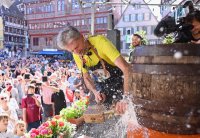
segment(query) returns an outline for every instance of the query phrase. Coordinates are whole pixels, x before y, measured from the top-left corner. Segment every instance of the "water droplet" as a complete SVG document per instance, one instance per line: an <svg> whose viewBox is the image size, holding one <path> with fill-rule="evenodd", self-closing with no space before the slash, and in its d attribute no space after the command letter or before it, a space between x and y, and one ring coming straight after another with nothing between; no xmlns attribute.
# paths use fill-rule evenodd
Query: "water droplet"
<svg viewBox="0 0 200 138"><path fill-rule="evenodd" d="M184 54L187 55L188 55L189 51L188 50L184 50Z"/></svg>
<svg viewBox="0 0 200 138"><path fill-rule="evenodd" d="M183 56L181 52L176 52L174 55L175 60L176 59L179 59L183 57L181 56Z"/></svg>
<svg viewBox="0 0 200 138"><path fill-rule="evenodd" d="M191 125L190 124L186 124L187 129L188 128L191 128Z"/></svg>
<svg viewBox="0 0 200 138"><path fill-rule="evenodd" d="M116 95L111 96L114 98L112 99L116 99Z"/></svg>
<svg viewBox="0 0 200 138"><path fill-rule="evenodd" d="M176 111L172 108L170 108L169 112L173 115L175 112Z"/></svg>

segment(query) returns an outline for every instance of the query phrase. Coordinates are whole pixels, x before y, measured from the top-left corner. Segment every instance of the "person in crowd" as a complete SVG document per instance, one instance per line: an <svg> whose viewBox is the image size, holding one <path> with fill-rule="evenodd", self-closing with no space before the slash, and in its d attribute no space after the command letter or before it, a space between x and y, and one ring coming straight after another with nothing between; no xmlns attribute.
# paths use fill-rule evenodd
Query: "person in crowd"
<svg viewBox="0 0 200 138"><path fill-rule="evenodd" d="M116 107L116 111L119 113L124 113L126 109L127 104L125 100L121 100L123 94L128 95L129 93L129 78L130 66L120 54L115 47L108 39L101 35L96 36L92 36L87 39L85 39L81 33L73 26L67 26L66 28L60 31L57 37L57 43L59 47L68 51L72 53L75 61L79 69L83 74L84 81L88 89L94 94L96 102L102 102L106 105L110 106L114 101L118 100ZM98 83L102 86L100 91L97 90L91 77L89 73L89 70L98 72L101 82ZM123 88L124 85L124 90Z"/></svg>
<svg viewBox="0 0 200 138"><path fill-rule="evenodd" d="M27 96L22 99L22 106L21 104L23 111L22 109L23 113L23 121L26 123L27 131L32 130L30 129L35 128L39 127L41 118L41 113L40 115L41 107L41 103L40 98L39 96L35 94L35 86L33 85L29 85L28 88L27 92Z"/></svg>
<svg viewBox="0 0 200 138"><path fill-rule="evenodd" d="M7 80L5 83L5 87L2 91L2 93L6 93L10 96L9 97L15 98L15 99L19 105L19 97L17 89L13 87L12 82L11 80Z"/></svg>
<svg viewBox="0 0 200 138"><path fill-rule="evenodd" d="M14 136L11 130L10 132L7 127L8 127L8 121L9 119L8 114L2 113L0 113L0 138L13 138Z"/></svg>
<svg viewBox="0 0 200 138"><path fill-rule="evenodd" d="M0 113L6 113L8 116L9 118L8 125L7 129L8 127L8 130L12 131L14 129L15 125L15 124L18 119L17 113L15 109L12 108L14 107L10 107L8 101L9 96L5 93L1 93L0 96Z"/></svg>
<svg viewBox="0 0 200 138"><path fill-rule="evenodd" d="M59 89L53 93L51 97L51 101L53 104L53 115L59 115L60 111L64 108L66 108L66 103L65 96L63 90ZM58 88L58 84L56 82L52 82L51 86Z"/></svg>
<svg viewBox="0 0 200 138"><path fill-rule="evenodd" d="M78 89L76 89L74 93L74 100L72 101L76 101L81 99L80 90Z"/></svg>
<svg viewBox="0 0 200 138"><path fill-rule="evenodd" d="M22 138L25 134L26 130L26 126L24 121L20 120L18 121L17 122L15 126L14 133L14 137L12 138Z"/></svg>
<svg viewBox="0 0 200 138"><path fill-rule="evenodd" d="M187 14L185 20L186 18L186 22L193 25L193 29L191 30L193 38L195 39L191 41L193 43L200 44L200 10L195 9L193 12L190 12Z"/></svg>
<svg viewBox="0 0 200 138"><path fill-rule="evenodd" d="M69 82L69 86L70 90L72 90L74 92L76 88L74 87L74 83L76 79L76 74L74 69L70 69L69 72L70 70L71 75L68 79L67 81Z"/></svg>
<svg viewBox="0 0 200 138"><path fill-rule="evenodd" d="M44 117L43 119L46 120L49 118L51 118L53 115L53 106L51 101L51 97L53 93L53 90L51 86L50 87L50 83L49 81L51 80L47 79L50 77L46 77L48 78L45 80L43 80L41 88L42 102Z"/></svg>
<svg viewBox="0 0 200 138"><path fill-rule="evenodd" d="M82 78L81 73L78 69L76 72L76 78L73 83L74 84L74 88L76 89L80 89L78 88L82 87L83 83L83 79Z"/></svg>
<svg viewBox="0 0 200 138"><path fill-rule="evenodd" d="M131 46L132 44L133 49L130 53L129 60L131 63L132 59L132 55L134 51L134 48L143 44L142 43L143 38L138 34L133 34L132 37Z"/></svg>
<svg viewBox="0 0 200 138"><path fill-rule="evenodd" d="M17 75L17 78L18 82L16 87L18 91L19 101L19 105L21 105L21 101L24 96L25 96L25 91L24 93L25 87L25 86L23 78L20 74L18 77Z"/></svg>

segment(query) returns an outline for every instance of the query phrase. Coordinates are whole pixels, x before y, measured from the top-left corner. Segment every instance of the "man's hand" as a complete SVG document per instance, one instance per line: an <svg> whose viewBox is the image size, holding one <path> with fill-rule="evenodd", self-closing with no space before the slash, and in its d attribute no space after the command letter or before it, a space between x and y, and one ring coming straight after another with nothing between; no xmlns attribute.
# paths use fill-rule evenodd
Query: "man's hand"
<svg viewBox="0 0 200 138"><path fill-rule="evenodd" d="M104 102L106 98L105 94L101 93L96 91L95 93L94 91L95 101L98 103L103 103Z"/></svg>
<svg viewBox="0 0 200 138"><path fill-rule="evenodd" d="M116 103L116 112L119 114L124 114L127 109L127 102L124 100L122 100Z"/></svg>

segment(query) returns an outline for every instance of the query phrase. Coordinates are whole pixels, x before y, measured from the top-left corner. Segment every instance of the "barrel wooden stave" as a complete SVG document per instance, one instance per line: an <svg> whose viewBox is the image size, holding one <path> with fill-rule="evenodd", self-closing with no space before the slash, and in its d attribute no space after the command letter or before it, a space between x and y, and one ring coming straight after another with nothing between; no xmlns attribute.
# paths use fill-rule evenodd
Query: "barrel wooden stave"
<svg viewBox="0 0 200 138"><path fill-rule="evenodd" d="M158 46L150 46L140 47L134 51L132 65L131 89L133 97L133 101L136 106L136 114L137 114L139 123L145 127L155 130L167 133L178 134L196 134L200 133L198 130L200 129L200 62L200 46L195 45L185 46L179 45L175 45L165 46L160 45ZM179 59L175 59L173 56L175 51L179 51L183 52L183 57Z"/></svg>

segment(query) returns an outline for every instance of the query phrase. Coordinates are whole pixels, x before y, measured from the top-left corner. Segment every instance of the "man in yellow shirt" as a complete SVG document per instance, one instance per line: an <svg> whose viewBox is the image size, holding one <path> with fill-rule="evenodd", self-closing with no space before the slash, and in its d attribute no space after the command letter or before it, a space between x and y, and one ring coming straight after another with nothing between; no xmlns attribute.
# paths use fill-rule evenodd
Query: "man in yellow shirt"
<svg viewBox="0 0 200 138"><path fill-rule="evenodd" d="M122 99L122 94L127 95L129 91L129 78L130 66L124 59L120 54L112 43L108 39L103 36L99 35L100 36L94 36L90 37L86 40L80 32L75 28L69 25L68 27L60 31L57 37L57 43L59 47L73 53L74 59L79 69L83 73L83 77L86 85L89 90L94 94L96 102L100 102L102 101L105 103L112 104L113 99ZM123 100L117 102L116 106L116 110L120 113L124 113L126 109L126 102ZM93 73L88 73L91 72Z"/></svg>

